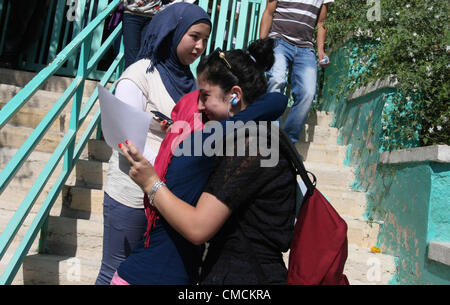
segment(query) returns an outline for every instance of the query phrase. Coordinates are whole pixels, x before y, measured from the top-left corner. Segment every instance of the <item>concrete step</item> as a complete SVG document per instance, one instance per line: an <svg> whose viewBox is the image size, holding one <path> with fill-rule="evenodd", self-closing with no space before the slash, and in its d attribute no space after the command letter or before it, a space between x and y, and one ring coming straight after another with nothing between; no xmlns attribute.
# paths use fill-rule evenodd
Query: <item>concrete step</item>
<svg viewBox="0 0 450 305"><path fill-rule="evenodd" d="M446 242L430 240L428 244L428 259L438 262L445 265L450 266L450 242Z"/></svg>
<svg viewBox="0 0 450 305"><path fill-rule="evenodd" d="M362 216L365 211L365 193L351 191L339 188L322 188L324 189L317 188L327 199L331 205L346 223L348 228L347 233L348 242L356 244L362 247L371 247L377 244L377 238L380 228L380 224L375 222L370 223Z"/></svg>
<svg viewBox="0 0 450 305"><path fill-rule="evenodd" d="M356 205L360 203L355 199L355 201L345 200L339 200L338 196L345 197L341 195L333 195L336 197L327 196L325 192L318 188L318 189L328 200L331 205L347 224L348 228L347 232L348 242L356 244L362 247L371 247L376 245L378 233L380 229L380 224L376 223L370 223L362 216L365 210L365 208ZM347 192L346 196L350 198L356 196L350 192Z"/></svg>
<svg viewBox="0 0 450 305"><path fill-rule="evenodd" d="M319 144L333 144L333 145L337 144L337 138L339 133L338 129L330 127L325 126L305 124L299 139L300 142L313 142Z"/></svg>
<svg viewBox="0 0 450 305"><path fill-rule="evenodd" d="M19 70L0 68L0 84L4 84L11 85L19 87L24 87L28 83L37 75L37 73ZM43 85L40 89L43 90L62 93L70 84L74 79L70 77L56 76L51 76ZM90 80L86 80L84 88L84 96L90 96L95 89L97 85L97 81Z"/></svg>
<svg viewBox="0 0 450 305"><path fill-rule="evenodd" d="M104 141L90 139L84 149L79 159L79 164L76 165L75 170L77 171L76 175L79 176L79 180L86 181L87 184L90 178L96 181L94 185L99 183L98 174L95 178L87 177L84 171L89 170L91 175L93 173L93 169L88 169L88 167L92 167L96 169L107 166L105 164L100 165L101 161L107 163L112 153L112 149L108 147ZM53 151L49 152L44 152L35 150L28 156L21 168L16 174L16 177L23 179L28 178L32 178L33 181L38 176L45 165L51 157ZM17 152L19 148L5 147L0 147L0 171L4 168ZM16 130L24 130L19 128ZM92 160L92 164L88 162Z"/></svg>
<svg viewBox="0 0 450 305"><path fill-rule="evenodd" d="M46 254L39 254L35 252L30 252L24 259L23 263L20 267L11 285L93 285L98 275L101 263L98 261L67 256ZM6 263L0 265L0 273L1 275L6 267Z"/></svg>
<svg viewBox="0 0 450 305"><path fill-rule="evenodd" d="M15 176L17 179L24 180L32 176L37 177L46 162L50 159L51 153L40 152L38 151L33 151L28 157L22 166L18 171ZM6 147L0 147L0 171L4 168L16 153L17 153L18 149Z"/></svg>
<svg viewBox="0 0 450 305"><path fill-rule="evenodd" d="M72 173L75 177L76 184L80 186L91 187L98 189L102 189L103 186L106 182L109 165L108 163L95 160L79 159L76 165L75 169Z"/></svg>
<svg viewBox="0 0 450 305"><path fill-rule="evenodd" d="M10 125L34 128L38 125L45 116L54 105L61 95L61 92L53 92L42 90L38 90L25 104L8 122ZM73 99L71 99L59 115L50 128L50 130L64 132L68 130ZM0 109L4 107L4 106L23 88L11 85L0 84ZM95 112L99 107L97 103L90 112L88 118L91 118ZM88 99L88 97L83 97L82 102L82 108Z"/></svg>
<svg viewBox="0 0 450 305"><path fill-rule="evenodd" d="M104 162L108 162L112 154L112 148L108 146L104 140L102 140L90 139L88 143L88 158L90 159L99 161Z"/></svg>
<svg viewBox="0 0 450 305"><path fill-rule="evenodd" d="M61 192L54 203L50 215L84 219L97 221L101 221L103 214L103 190L92 188L81 181L76 181L77 170L75 170L69 178L66 185L64 185ZM12 181L0 196L0 207L5 210L16 211L26 197L34 180L29 180L25 179L25 181ZM52 176L49 181L40 194L32 208L31 211L35 213L39 210L42 204L53 186L53 181L57 178Z"/></svg>
<svg viewBox="0 0 450 305"><path fill-rule="evenodd" d="M333 115L329 114L324 111L317 111L311 110L305 123L305 125L300 135L299 140L301 142L312 142L328 144L336 144L338 132L337 128L331 128L330 125L333 119ZM291 109L289 106L285 111L282 117L282 126L284 126L285 121Z"/></svg>
<svg viewBox="0 0 450 305"><path fill-rule="evenodd" d="M24 107L36 108L44 110L48 110L52 108L57 100L61 96L61 92L55 92L44 90L37 90L25 104ZM0 83L0 106L3 108L23 87L14 85L4 84Z"/></svg>
<svg viewBox="0 0 450 305"><path fill-rule="evenodd" d="M63 186L62 191L54 203L53 209L57 215L62 215L70 217L86 219L94 219L95 215L94 214L102 215L103 211L103 198L104 194L102 189L93 189L88 186L79 186L75 184L69 185L71 184ZM14 211L18 208L29 192L30 188L26 188L22 185L17 185L13 184L8 186L6 190L0 195L0 203L2 208L7 210ZM49 183L42 191L32 208L32 211L37 212L48 194L53 184Z"/></svg>
<svg viewBox="0 0 450 305"><path fill-rule="evenodd" d="M328 163L336 165L344 165L344 162L346 154L346 147L341 146L337 145L327 144L319 144L312 142L297 142L295 145L298 151L306 162L313 162Z"/></svg>
<svg viewBox="0 0 450 305"><path fill-rule="evenodd" d="M33 107L23 106L8 122L9 125L27 127L35 129L47 114L49 110L47 109ZM71 108L71 102L63 111L53 123L49 130L57 132L66 132L69 128ZM91 110L87 117L85 121L91 121L99 106L97 103Z"/></svg>
<svg viewBox="0 0 450 305"><path fill-rule="evenodd" d="M100 269L101 263L100 261L88 259L82 259L74 257L66 256L42 254L35 254L26 257L23 264L23 284L28 285L94 285Z"/></svg>
<svg viewBox="0 0 450 305"><path fill-rule="evenodd" d="M34 129L42 120L48 112L48 110L30 107L23 107L18 113L11 118L8 122L8 125L29 127ZM62 112L59 116L54 122L51 126L49 130L56 132L66 132L69 126L70 118L67 112Z"/></svg>
<svg viewBox="0 0 450 305"><path fill-rule="evenodd" d="M355 178L353 168L345 166L339 166L332 164L328 163L316 162L304 162L305 168L309 171L314 174L317 179L317 184L318 188L330 186L336 187L347 188L352 184Z"/></svg>
<svg viewBox="0 0 450 305"><path fill-rule="evenodd" d="M370 252L369 248L364 247L360 247L355 244L348 244L348 257L345 265L344 272L348 279L351 285L388 285L393 278L396 270L395 261L395 257L381 253L374 253Z"/></svg>
<svg viewBox="0 0 450 305"><path fill-rule="evenodd" d="M0 261L0 276L5 271L8 264L13 256L16 249L18 248L20 241L18 241L14 240ZM21 265L14 278L14 279L11 284L14 285L22 285L24 284L23 277L23 269L22 265ZM36 238L36 239L33 243L28 252L28 255L36 255L38 250L38 238Z"/></svg>
<svg viewBox="0 0 450 305"><path fill-rule="evenodd" d="M100 265L102 255L103 227L103 218L101 214L94 220L77 219L66 217L62 217L60 209L65 207L65 206L55 207L51 210L49 219L48 236L46 247L47 252L45 255L37 254L37 250L39 233L22 265L12 284L93 284L97 276ZM18 245L35 216L35 212L33 210L26 219L23 224L0 264L0 272L3 272ZM9 222L15 211L11 211L4 209L0 209L0 231L1 233Z"/></svg>
<svg viewBox="0 0 450 305"><path fill-rule="evenodd" d="M316 111L312 109L311 109L308 115L308 117L305 123L305 124L313 126L317 126L316 125L324 127L329 127L333 120L333 114L325 112L326 111ZM284 124L285 121L291 109L291 107L287 107L283 115L282 116L282 123Z"/></svg>
<svg viewBox="0 0 450 305"><path fill-rule="evenodd" d="M0 147L16 148L19 149L28 138L34 130L34 128L27 127L23 126L15 126L11 124L6 124L0 131ZM46 152L53 152L59 144L61 140L64 136L66 131L62 132L59 131L61 126L64 128L68 126L68 122L64 121L58 126L59 122L56 126L54 122L53 129L51 128L46 132L35 148L35 151ZM81 137L88 126L90 121L86 120L80 127L77 133L76 138L77 144ZM96 132L95 129L91 136L93 138Z"/></svg>
<svg viewBox="0 0 450 305"><path fill-rule="evenodd" d="M34 129L26 127L12 126L14 125L6 124L0 131L0 147L20 148L22 144L26 141ZM48 131L37 145L35 150L43 152L53 152L63 137L64 133L52 131Z"/></svg>
<svg viewBox="0 0 450 305"><path fill-rule="evenodd" d="M106 178L106 169L101 168L108 168L108 164L103 163L96 161L87 160L83 159L79 159L73 170L65 183L70 186L80 186L90 188L102 189L102 180ZM45 162L38 164L31 164L29 162L24 164L19 173L11 181L0 197L0 202L3 199L7 201L9 199L4 195L9 194L19 196L28 193L35 182L41 170L44 166ZM62 169L62 161L57 166L54 174L49 179L46 186L44 187L44 191L49 191L50 189L56 181ZM29 173L29 169L38 169L38 171ZM10 197L8 198L13 198L14 196Z"/></svg>
<svg viewBox="0 0 450 305"><path fill-rule="evenodd" d="M356 244L348 243L348 254L343 273L346 275L349 281L350 285L388 285L393 278L396 270L395 262L395 258L392 256L380 253L374 253L370 252L369 248L357 246ZM288 268L289 256L289 251L283 254L283 259L286 266Z"/></svg>
<svg viewBox="0 0 450 305"><path fill-rule="evenodd" d="M380 230L380 224L376 223L370 223L362 217L355 217L344 215L339 215L344 219L348 226L347 234L348 242L354 244L358 245L360 247L371 248L377 244L377 237Z"/></svg>
<svg viewBox="0 0 450 305"><path fill-rule="evenodd" d="M96 200L90 205L77 201L72 201L70 197L63 197L66 196L70 196L70 192L74 192L69 188L63 187L63 191L59 195L55 201L50 211L50 216L60 216L75 219L80 219L98 222L103 222L103 191L96 190ZM17 210L26 196L29 189L23 189L23 187L18 187L13 185L13 186L7 188L0 198L0 211L9 211L11 214ZM44 189L30 210L31 213L37 213L49 192L49 188ZM89 194L89 190L86 188L86 194ZM75 199L82 197L80 196L75 196ZM17 198L13 197L15 192Z"/></svg>
<svg viewBox="0 0 450 305"><path fill-rule="evenodd" d="M340 215L345 215L355 217L361 217L366 211L366 205L367 201L366 197L366 193L362 192L358 192L354 191L349 188L344 188L328 186L321 187L318 183L317 188L327 199L330 203Z"/></svg>
<svg viewBox="0 0 450 305"><path fill-rule="evenodd" d="M326 111L317 111L311 110L309 114L307 119L306 124L314 126L315 125L325 127L329 127L333 120L333 114L325 112Z"/></svg>
<svg viewBox="0 0 450 305"><path fill-rule="evenodd" d="M66 182L68 186L63 186L62 192L57 199L51 212L51 215L64 216L76 218L95 220L102 220L102 191L94 190L93 193L98 195L98 199L92 201L100 203L94 204L94 208L91 209L86 200L91 191L88 187L100 188L106 178L106 171L108 164L93 160L80 159ZM36 179L42 170L51 155L50 153L36 152L35 150L30 156L0 196L0 207L15 212L27 195ZM48 194L62 170L62 162L61 160L31 210L36 213ZM2 169L17 150L15 149L2 148L0 151L0 165ZM80 209L71 204L73 196L76 202L82 202ZM80 191L77 189L77 185L84 189L84 193L79 196Z"/></svg>
<svg viewBox="0 0 450 305"><path fill-rule="evenodd" d="M93 260L97 261L101 261L102 256L103 234L103 223L90 220L67 218L69 217L55 216L50 216L49 218L48 237L46 247L46 252L49 254L54 254Z"/></svg>
<svg viewBox="0 0 450 305"><path fill-rule="evenodd" d="M80 186L76 186L65 185L62 191L63 206L69 208L73 210L83 211L91 214L95 214L102 215L103 209L104 191L101 189L95 189L87 187Z"/></svg>
<svg viewBox="0 0 450 305"><path fill-rule="evenodd" d="M27 193L52 156L52 153L33 151L27 158L16 173L5 191L11 186L22 187ZM106 166L100 162L87 160L88 152L87 153L88 148L85 148L80 157L66 183L72 184L89 185L96 186L102 183L102 166ZM19 149L3 147L0 150L0 170L2 170L10 161ZM51 185L55 182L62 170L63 162L63 158L56 166L54 173L49 179L47 184Z"/></svg>
<svg viewBox="0 0 450 305"><path fill-rule="evenodd" d="M46 247L47 254L62 255L88 259L101 260L102 255L103 233L103 224L102 219L98 221L71 218L67 217L50 215L48 219L48 233ZM14 239L14 243L13 242L7 251L14 251L25 234L35 217L37 213L30 212ZM3 209L0 218L0 227L4 230L15 212ZM37 248L37 241L39 238L40 234L39 232L30 251L36 252Z"/></svg>
<svg viewBox="0 0 450 305"><path fill-rule="evenodd" d="M72 219L64 217L49 216L49 223L48 238L46 246L48 253L44 255L37 254L39 235L37 236L28 253L12 284L93 284L97 276L101 260L102 250L103 226L101 222L88 221L79 219ZM11 244L0 263L0 275L4 271L32 221L35 215L34 213L30 213L14 240ZM0 210L0 226L2 231L13 215L13 211ZM67 275L74 275L71 277Z"/></svg>
<svg viewBox="0 0 450 305"><path fill-rule="evenodd" d="M305 168L316 176L317 180L317 188L329 201L338 212L340 214L358 217L362 216L366 209L366 194L361 192L357 192L350 189L355 177L352 167L343 166L339 166L327 163L313 162L304 162Z"/></svg>

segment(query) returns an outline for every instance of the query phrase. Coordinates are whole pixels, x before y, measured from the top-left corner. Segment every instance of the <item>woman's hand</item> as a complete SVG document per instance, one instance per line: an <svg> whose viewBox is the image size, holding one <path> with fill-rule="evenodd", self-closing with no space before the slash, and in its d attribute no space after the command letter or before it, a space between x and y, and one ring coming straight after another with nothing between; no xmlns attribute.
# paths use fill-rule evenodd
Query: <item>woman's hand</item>
<svg viewBox="0 0 450 305"><path fill-rule="evenodd" d="M159 178L154 168L150 163L134 146L131 142L127 140L124 144L119 144L119 147L122 151L124 155L130 163L130 168L129 175L132 180L143 189L146 194L148 194L154 184Z"/></svg>
<svg viewBox="0 0 450 305"><path fill-rule="evenodd" d="M159 118L155 117L152 118L157 121L160 125L161 131L165 133L169 133L171 128L171 125L167 125L168 122L165 120L161 121Z"/></svg>

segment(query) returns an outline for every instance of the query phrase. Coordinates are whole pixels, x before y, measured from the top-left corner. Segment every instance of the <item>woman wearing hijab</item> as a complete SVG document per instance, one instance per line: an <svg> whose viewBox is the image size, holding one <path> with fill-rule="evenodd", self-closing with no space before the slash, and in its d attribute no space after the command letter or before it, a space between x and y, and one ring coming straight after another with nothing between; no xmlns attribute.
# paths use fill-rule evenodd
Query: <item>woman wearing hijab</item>
<svg viewBox="0 0 450 305"><path fill-rule="evenodd" d="M196 5L185 3L176 3L155 15L147 29L144 42L139 52L137 61L126 69L118 81L116 89L116 95L119 99L128 104L147 112L154 110L170 115L172 109L183 95L196 89L195 79L190 70L189 66L204 52L211 28L210 18L205 11ZM128 177L129 165L128 160L114 151L110 159L104 197L104 229L102 265L96 283L101 286L109 284L115 271L120 264L129 254L134 246L142 237L145 232L147 223L144 207L144 192ZM165 134L161 130L158 121L152 120L147 137L146 148L143 154L153 163Z"/></svg>

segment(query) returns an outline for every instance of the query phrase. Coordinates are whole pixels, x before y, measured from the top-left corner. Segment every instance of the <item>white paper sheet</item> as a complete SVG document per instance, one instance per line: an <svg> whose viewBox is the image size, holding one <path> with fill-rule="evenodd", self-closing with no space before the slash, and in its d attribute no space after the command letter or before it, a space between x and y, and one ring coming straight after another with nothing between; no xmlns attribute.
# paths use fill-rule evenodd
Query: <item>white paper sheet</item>
<svg viewBox="0 0 450 305"><path fill-rule="evenodd" d="M126 140L130 140L137 149L144 154L147 135L149 129L150 121L152 117L150 114L129 105L121 101L105 88L98 84L98 90L101 112L101 124L102 130L106 143L115 150L121 152L118 146L119 143L125 143Z"/></svg>

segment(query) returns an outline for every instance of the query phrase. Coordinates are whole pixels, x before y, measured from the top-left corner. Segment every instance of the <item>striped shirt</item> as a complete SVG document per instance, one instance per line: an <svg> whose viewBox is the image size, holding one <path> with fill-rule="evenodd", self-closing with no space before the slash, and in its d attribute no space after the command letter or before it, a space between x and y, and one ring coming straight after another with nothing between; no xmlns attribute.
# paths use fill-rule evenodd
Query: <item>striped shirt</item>
<svg viewBox="0 0 450 305"><path fill-rule="evenodd" d="M280 37L294 45L302 47L314 48L313 39L314 29L317 23L321 7L324 4L334 2L334 0L278 0L277 6L273 18L271 29L269 35L271 37Z"/></svg>

